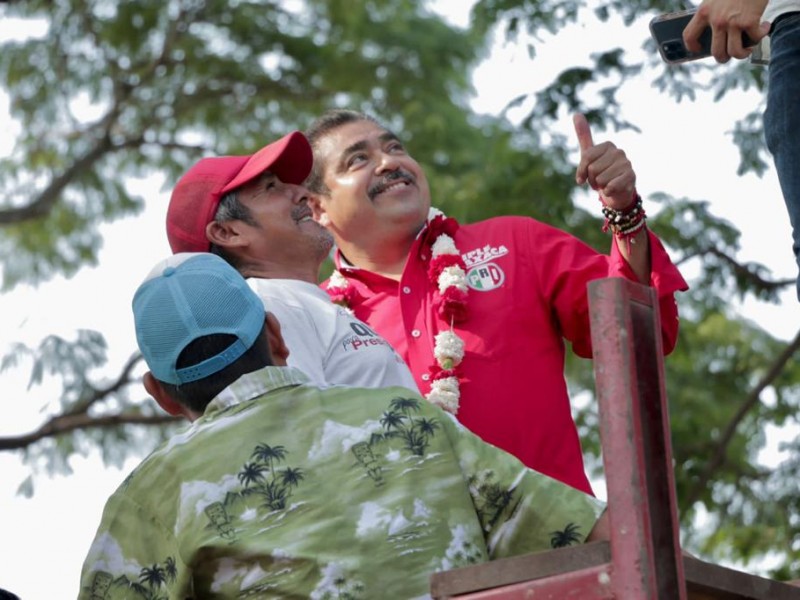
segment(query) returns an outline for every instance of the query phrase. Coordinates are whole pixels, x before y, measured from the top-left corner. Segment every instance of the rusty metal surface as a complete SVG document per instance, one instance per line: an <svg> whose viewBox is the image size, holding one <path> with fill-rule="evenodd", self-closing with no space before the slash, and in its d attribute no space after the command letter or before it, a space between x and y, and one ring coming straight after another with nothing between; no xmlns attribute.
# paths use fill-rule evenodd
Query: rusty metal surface
<svg viewBox="0 0 800 600"><path fill-rule="evenodd" d="M686 596L678 536L677 510L675 501L666 395L664 391L661 336L657 300L652 289L618 278L593 281L589 285L589 295L595 377L599 408L601 437L609 503L608 513L611 529L611 551L614 568L613 586L618 597L632 599L685 600Z"/></svg>
<svg viewBox="0 0 800 600"><path fill-rule="evenodd" d="M553 577L498 587L488 590L457 596L458 600L611 600L615 598L611 586L610 565L607 564L561 574Z"/></svg>
<svg viewBox="0 0 800 600"><path fill-rule="evenodd" d="M462 600L470 599L557 598L589 598L586 585L594 585L592 578L576 580L563 578L565 574L599 568L613 578L615 574L604 567L611 567L608 542L597 542L579 546L507 558L432 575L432 598L436 600L455 598ZM800 600L800 588L685 556L683 560L688 600ZM601 586L601 598L624 598ZM563 595L573 592L585 595ZM524 583L533 584L536 579L536 585L518 585ZM564 585L577 586L572 589Z"/></svg>
<svg viewBox="0 0 800 600"><path fill-rule="evenodd" d="M665 392L658 303L654 290L622 279L602 279L589 284L590 311L597 396L599 404L601 439L608 492L611 541L504 559L431 576L432 598L504 600L530 599L709 600L800 600L800 588L683 556L680 548L667 400Z"/></svg>
<svg viewBox="0 0 800 600"><path fill-rule="evenodd" d="M500 586L506 586L512 584L584 569L609 563L610 559L609 543L604 541L570 547L500 559L476 565L432 574L431 579L431 594L434 599L447 598Z"/></svg>

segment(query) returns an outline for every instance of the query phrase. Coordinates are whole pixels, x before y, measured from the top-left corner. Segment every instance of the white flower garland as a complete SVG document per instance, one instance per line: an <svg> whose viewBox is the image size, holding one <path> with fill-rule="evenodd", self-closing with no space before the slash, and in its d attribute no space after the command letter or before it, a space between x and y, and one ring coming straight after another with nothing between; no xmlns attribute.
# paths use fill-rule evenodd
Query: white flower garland
<svg viewBox="0 0 800 600"><path fill-rule="evenodd" d="M465 342L453 331L453 324L459 314L462 318L465 313L468 289L465 270L463 261L452 237L441 231L431 246L431 263L429 273L438 271L435 282L442 297L441 314L449 322L450 330L440 332L435 337L433 353L437 363L434 373L430 391L426 396L428 401L455 415L458 411L460 398L460 382L457 369L464 357ZM327 289L333 301L350 309L355 290L338 270L334 270L327 285ZM437 209L431 207L428 217L429 228L433 222L443 223L446 219L443 213Z"/></svg>

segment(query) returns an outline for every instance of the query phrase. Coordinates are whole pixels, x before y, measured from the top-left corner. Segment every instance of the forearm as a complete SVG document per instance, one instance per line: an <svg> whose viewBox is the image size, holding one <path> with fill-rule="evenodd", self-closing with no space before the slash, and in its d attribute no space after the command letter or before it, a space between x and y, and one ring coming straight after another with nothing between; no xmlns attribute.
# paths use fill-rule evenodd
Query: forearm
<svg viewBox="0 0 800 600"><path fill-rule="evenodd" d="M646 227L641 227L637 232L630 236L624 236L612 235L612 243L617 245L617 249L622 257L628 264L640 283L647 285L650 283L651 267L649 236Z"/></svg>

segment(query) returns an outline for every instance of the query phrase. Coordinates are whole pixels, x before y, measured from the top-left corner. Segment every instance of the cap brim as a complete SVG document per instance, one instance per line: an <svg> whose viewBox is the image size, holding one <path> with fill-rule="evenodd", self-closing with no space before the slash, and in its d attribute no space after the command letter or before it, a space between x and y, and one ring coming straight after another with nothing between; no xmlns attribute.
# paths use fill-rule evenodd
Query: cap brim
<svg viewBox="0 0 800 600"><path fill-rule="evenodd" d="M311 170L313 162L313 156L311 148L305 136L300 131L295 131L274 142L263 148L251 156L234 179L229 182L221 191L223 195L251 181L266 171L273 173L283 182L293 184L300 184L306 179Z"/></svg>

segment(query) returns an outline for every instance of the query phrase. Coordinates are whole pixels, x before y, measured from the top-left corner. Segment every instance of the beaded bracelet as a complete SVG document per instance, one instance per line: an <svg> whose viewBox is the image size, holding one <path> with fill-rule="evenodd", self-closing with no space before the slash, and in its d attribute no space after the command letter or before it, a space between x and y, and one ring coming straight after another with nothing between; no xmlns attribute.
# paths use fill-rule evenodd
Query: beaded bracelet
<svg viewBox="0 0 800 600"><path fill-rule="evenodd" d="M610 229L616 237L629 237L633 235L643 227L646 219L646 214L642 205L642 199L637 193L635 199L632 205L625 209L619 210L612 208L604 204L602 210L605 219L602 229L604 233Z"/></svg>
<svg viewBox="0 0 800 600"><path fill-rule="evenodd" d="M614 236L621 240L625 241L629 256L631 251L631 246L635 241L634 236L645 226L646 214L643 208L641 197L636 193L634 202L627 209L619 210L606 206L604 202L602 211L605 218L602 230L604 233L610 229ZM602 196L600 199L603 202Z"/></svg>

